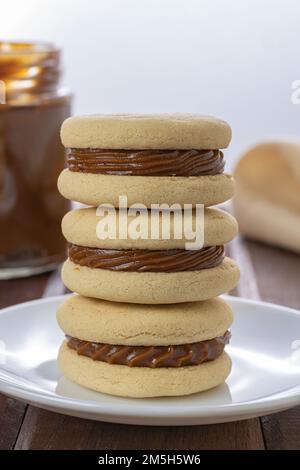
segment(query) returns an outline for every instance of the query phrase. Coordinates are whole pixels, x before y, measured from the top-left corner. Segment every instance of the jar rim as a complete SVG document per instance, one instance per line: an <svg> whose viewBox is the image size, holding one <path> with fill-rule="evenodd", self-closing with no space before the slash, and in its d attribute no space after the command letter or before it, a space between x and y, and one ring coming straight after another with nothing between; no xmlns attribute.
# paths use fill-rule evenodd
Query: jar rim
<svg viewBox="0 0 300 470"><path fill-rule="evenodd" d="M12 41L0 40L0 56L18 56L22 55L46 53L51 53L55 52L59 53L59 50L53 43L44 41Z"/></svg>

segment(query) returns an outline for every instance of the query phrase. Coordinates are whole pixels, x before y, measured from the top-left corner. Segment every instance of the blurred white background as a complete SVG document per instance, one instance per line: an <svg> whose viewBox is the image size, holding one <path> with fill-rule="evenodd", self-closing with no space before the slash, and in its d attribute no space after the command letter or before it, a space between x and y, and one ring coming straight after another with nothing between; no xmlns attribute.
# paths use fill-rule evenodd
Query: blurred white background
<svg viewBox="0 0 300 470"><path fill-rule="evenodd" d="M65 82L75 94L74 113L147 112L197 112L216 115L229 121L233 129L233 142L226 155L230 167L244 148L263 139L286 136L300 137L300 107L291 103L292 82L300 78L300 31L299 26L300 0L73 0L0 0L0 29L1 39L31 39L51 40L64 49Z"/></svg>

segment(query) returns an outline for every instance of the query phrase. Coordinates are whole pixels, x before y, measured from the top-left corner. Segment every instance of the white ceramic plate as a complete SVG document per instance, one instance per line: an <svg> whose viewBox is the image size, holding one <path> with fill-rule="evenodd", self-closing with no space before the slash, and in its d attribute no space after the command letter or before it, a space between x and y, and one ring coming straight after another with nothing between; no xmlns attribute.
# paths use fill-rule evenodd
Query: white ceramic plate
<svg viewBox="0 0 300 470"><path fill-rule="evenodd" d="M233 369L227 383L208 392L180 398L132 399L114 397L89 391L60 376L56 363L57 352L63 336L56 322L55 313L57 305L64 300L64 295L30 302L3 309L0 314L0 392L40 407L57 412L92 419L121 423L151 425L190 425L225 422L244 419L279 411L300 404L300 312L290 309L270 304L231 297L227 297L235 312L235 321L232 329L232 341L227 349L233 360Z"/></svg>

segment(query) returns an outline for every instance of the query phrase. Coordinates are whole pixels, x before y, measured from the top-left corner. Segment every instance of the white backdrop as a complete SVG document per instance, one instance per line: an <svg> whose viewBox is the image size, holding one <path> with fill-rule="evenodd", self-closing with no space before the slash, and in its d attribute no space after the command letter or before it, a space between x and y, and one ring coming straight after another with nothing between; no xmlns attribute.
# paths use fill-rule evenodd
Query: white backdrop
<svg viewBox="0 0 300 470"><path fill-rule="evenodd" d="M263 139L281 136L299 136L300 105L293 105L291 101L292 82L300 78L300 29L299 24L300 0L95 0L0 0L0 29L1 39L34 39L51 40L64 49L65 82L75 94L74 113L115 112L196 112L219 115L229 121L233 128L233 143L226 155L230 165L247 146Z"/></svg>

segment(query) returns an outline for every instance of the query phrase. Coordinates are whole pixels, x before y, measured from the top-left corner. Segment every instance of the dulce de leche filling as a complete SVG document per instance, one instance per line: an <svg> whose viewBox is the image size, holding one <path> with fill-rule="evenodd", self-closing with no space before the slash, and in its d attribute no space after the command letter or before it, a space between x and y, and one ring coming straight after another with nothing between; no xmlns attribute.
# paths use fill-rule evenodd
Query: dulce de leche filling
<svg viewBox="0 0 300 470"><path fill-rule="evenodd" d="M69 257L72 262L81 266L92 268L98 268L116 271L147 272L161 272L168 273L172 272L191 271L216 267L221 264L224 258L224 246L220 246L206 247L199 250L185 250L181 249L159 250L146 250L142 249L124 250L90 248L71 244L69 247Z"/></svg>
<svg viewBox="0 0 300 470"><path fill-rule="evenodd" d="M226 331L224 335L213 339L189 344L170 346L129 346L105 344L85 341L72 337L67 337L68 343L68 347L76 351L78 355L83 355L95 360L113 364L126 365L130 367L147 367L151 368L168 367L177 367L197 365L208 361L212 361L222 354L226 344L228 344L231 336L230 332Z"/></svg>
<svg viewBox="0 0 300 470"><path fill-rule="evenodd" d="M83 149L73 148L67 149L67 162L69 170L76 172L116 175L149 176L193 176L216 175L223 172L225 163L221 150L123 150L88 148Z"/></svg>

